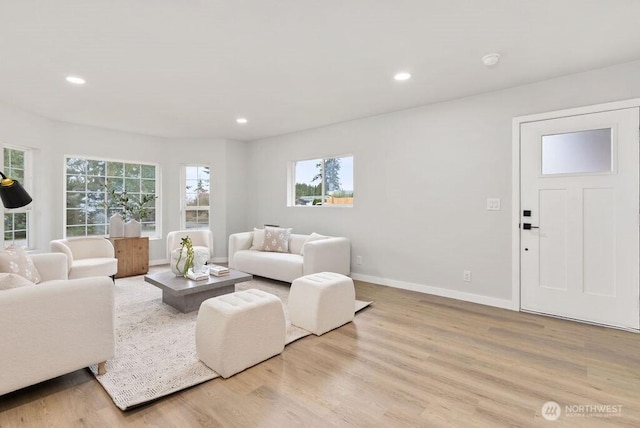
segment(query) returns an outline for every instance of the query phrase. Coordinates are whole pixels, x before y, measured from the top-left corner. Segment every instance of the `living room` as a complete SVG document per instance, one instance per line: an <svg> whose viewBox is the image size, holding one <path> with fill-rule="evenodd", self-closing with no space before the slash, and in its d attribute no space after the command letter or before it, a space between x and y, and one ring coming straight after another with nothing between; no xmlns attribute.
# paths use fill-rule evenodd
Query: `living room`
<svg viewBox="0 0 640 428"><path fill-rule="evenodd" d="M281 224L301 233L315 232L352 238L352 270L354 278L421 291L435 292L501 307L511 307L511 118L521 115L632 98L640 93L640 85L635 78L640 62L633 62L495 92L252 142L217 139L159 138L52 121L3 103L0 107L3 141L33 149L34 249L47 250L50 240L61 238L64 232L64 155L82 155L88 157L158 163L160 170L161 231L180 229L180 205L179 178L181 165L201 162L201 153L210 153L212 197L219 202L211 204L211 228L214 233L215 260L224 261L227 255L227 235L265 224ZM327 154L352 154L355 160L354 179L357 195L353 208L304 209L287 206L287 165L293 160L318 157ZM150 263L166 262L164 239L160 236L150 241ZM487 197L502 198L501 211L486 211ZM462 270L473 271L473 284L462 282ZM427 145L430 140L447 141L447 144ZM260 168L263 163L280 166L267 170ZM398 233L410 224L413 233ZM362 256L362 266L355 263L356 255Z"/></svg>
<svg viewBox="0 0 640 428"><path fill-rule="evenodd" d="M480 313L498 308L520 309L513 291L513 118L610 102L640 98L640 53L623 50L605 59L588 62L576 53L576 65L566 67L561 74L540 72L535 80L501 84L510 79L510 56L515 57L517 46L502 52L501 61L492 68L483 65L480 58L489 51L473 52L467 60L477 68L476 79L486 79L488 89L451 95L427 102L414 102L369 114L297 128L294 122L284 133L265 133L256 138L242 136L260 121L255 110L244 128L233 122L234 132L207 137L177 136L138 133L83 124L83 91L100 84L87 75L87 87L65 87L62 81L56 93L73 99L79 119L76 123L35 112L13 99L8 88L0 93L0 140L4 145L29 149L32 156L32 246L35 251L47 251L51 240L65 237L65 155L153 163L159 165L157 234L149 239L150 265L166 265L165 234L181 228L181 166L206 163L211 169L211 228L214 238L214 262L226 262L229 235L271 223L293 228L294 233L319 233L351 239L351 276L355 280L424 294L401 294L396 299L405 303L435 295L481 305ZM352 207L289 207L287 175L292 161L345 155L354 156L354 202ZM395 82L390 74L380 85L406 92L422 78L417 66L410 81ZM627 357L626 368L631 383L622 390L638 392L637 358ZM620 15L634 15L638 6L619 0ZM568 44L552 54L563 53L571 65L572 46ZM640 409L625 407L625 416L636 422ZM486 210L488 198L501 200L500 210ZM608 11L611 3L602 1L588 12ZM119 94L120 102L136 104L135 90L130 100L126 94ZM595 399L579 400L572 395L567 403L591 404ZM80 391L92 380L75 376ZM614 47L617 39L604 37L603 45ZM602 335L630 334L607 328ZM539 59L530 57L525 66L535 68ZM472 271L471 281L463 280L463 271ZM439 71L454 78L456 70ZM176 411L170 399L163 404ZM165 115L159 107L158 124ZM304 106L312 112L313 101ZM64 379L54 389L63 389ZM114 113L114 124L122 118ZM325 338L320 346L331 346ZM539 398L542 403L554 397Z"/></svg>

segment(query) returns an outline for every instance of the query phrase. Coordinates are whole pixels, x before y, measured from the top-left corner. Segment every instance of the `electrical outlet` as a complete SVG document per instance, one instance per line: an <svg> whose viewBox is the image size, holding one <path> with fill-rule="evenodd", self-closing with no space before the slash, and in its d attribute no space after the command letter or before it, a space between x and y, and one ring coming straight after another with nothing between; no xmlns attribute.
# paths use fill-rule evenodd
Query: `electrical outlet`
<svg viewBox="0 0 640 428"><path fill-rule="evenodd" d="M487 210L495 211L499 211L501 208L501 202L500 198L489 198L485 201L487 201Z"/></svg>
<svg viewBox="0 0 640 428"><path fill-rule="evenodd" d="M467 282L471 282L472 280L472 272L468 270L464 270L463 273L463 281Z"/></svg>
<svg viewBox="0 0 640 428"><path fill-rule="evenodd" d="M362 265L362 258L361 256L357 256L356 259L356 264L358 265Z"/></svg>

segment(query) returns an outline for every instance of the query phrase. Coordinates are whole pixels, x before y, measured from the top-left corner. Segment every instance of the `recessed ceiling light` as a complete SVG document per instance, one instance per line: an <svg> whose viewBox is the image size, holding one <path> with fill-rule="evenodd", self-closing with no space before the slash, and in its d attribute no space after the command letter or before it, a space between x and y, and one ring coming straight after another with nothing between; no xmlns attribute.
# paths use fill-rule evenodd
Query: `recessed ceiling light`
<svg viewBox="0 0 640 428"><path fill-rule="evenodd" d="M248 123L248 120L247 119L243 117L240 117L236 119L236 122L239 124L244 124Z"/></svg>
<svg viewBox="0 0 640 428"><path fill-rule="evenodd" d="M493 54L488 54L482 57L482 61L484 65L490 67L496 65L499 61L501 56L497 53L491 53Z"/></svg>
<svg viewBox="0 0 640 428"><path fill-rule="evenodd" d="M394 79L398 81L403 81L407 80L411 78L411 74L407 72L399 72L394 75Z"/></svg>
<svg viewBox="0 0 640 428"><path fill-rule="evenodd" d="M67 82L78 85L82 85L86 83L86 80L78 76L67 76L66 79Z"/></svg>

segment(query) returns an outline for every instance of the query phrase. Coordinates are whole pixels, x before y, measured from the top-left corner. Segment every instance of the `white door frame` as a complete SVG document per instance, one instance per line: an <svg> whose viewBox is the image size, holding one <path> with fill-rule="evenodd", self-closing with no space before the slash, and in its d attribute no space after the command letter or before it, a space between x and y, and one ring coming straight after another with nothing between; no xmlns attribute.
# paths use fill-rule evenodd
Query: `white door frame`
<svg viewBox="0 0 640 428"><path fill-rule="evenodd" d="M521 217L521 210L520 201L521 193L520 189L521 185L520 180L520 132L521 124L529 122L595 113L605 111L617 110L636 107L640 107L640 98L632 99L562 110L517 117L513 118L512 125L512 239L512 310L521 311L521 295L520 291L521 283L520 272L521 268L520 233L519 225Z"/></svg>

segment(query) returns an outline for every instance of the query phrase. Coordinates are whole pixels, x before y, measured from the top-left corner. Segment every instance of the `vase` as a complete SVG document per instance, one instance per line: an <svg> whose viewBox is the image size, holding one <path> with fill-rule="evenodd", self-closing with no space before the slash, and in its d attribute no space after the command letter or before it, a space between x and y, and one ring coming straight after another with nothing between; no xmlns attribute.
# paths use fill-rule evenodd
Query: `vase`
<svg viewBox="0 0 640 428"><path fill-rule="evenodd" d="M140 237L141 235L141 223L134 219L131 219L125 223L124 226L124 236L127 237Z"/></svg>
<svg viewBox="0 0 640 428"><path fill-rule="evenodd" d="M176 249L171 252L171 258L170 263L171 271L177 276L184 276L186 272L191 266L187 266L185 269L185 264L187 260L187 253L186 249Z"/></svg>
<svg viewBox="0 0 640 428"><path fill-rule="evenodd" d="M116 213L109 218L109 236L113 238L124 237L124 220L120 214Z"/></svg>

